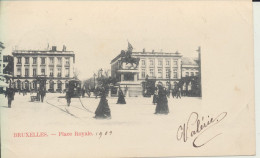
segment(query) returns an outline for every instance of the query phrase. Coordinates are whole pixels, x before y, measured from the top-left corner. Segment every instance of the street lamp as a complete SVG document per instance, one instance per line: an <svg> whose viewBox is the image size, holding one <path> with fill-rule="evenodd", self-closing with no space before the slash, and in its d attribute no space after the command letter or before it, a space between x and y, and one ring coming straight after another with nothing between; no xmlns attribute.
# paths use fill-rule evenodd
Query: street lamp
<svg viewBox="0 0 260 158"><path fill-rule="evenodd" d="M168 74L169 78L169 91L171 88L171 71L170 68L168 73L170 74Z"/></svg>
<svg viewBox="0 0 260 158"><path fill-rule="evenodd" d="M96 75L95 72L93 76L94 78L94 90L95 88L95 79Z"/></svg>

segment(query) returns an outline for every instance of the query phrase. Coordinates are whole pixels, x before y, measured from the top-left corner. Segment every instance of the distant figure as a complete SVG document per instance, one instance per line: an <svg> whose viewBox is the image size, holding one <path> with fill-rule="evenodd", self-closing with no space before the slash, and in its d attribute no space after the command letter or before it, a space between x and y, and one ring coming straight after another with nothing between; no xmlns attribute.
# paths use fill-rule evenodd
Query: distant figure
<svg viewBox="0 0 260 158"><path fill-rule="evenodd" d="M91 93L89 89L87 89L86 92L89 98L91 95Z"/></svg>
<svg viewBox="0 0 260 158"><path fill-rule="evenodd" d="M83 87L81 92L82 94L82 98L85 97L85 89Z"/></svg>
<svg viewBox="0 0 260 158"><path fill-rule="evenodd" d="M172 91L172 96L173 98L176 97L177 92L177 88L175 87Z"/></svg>
<svg viewBox="0 0 260 158"><path fill-rule="evenodd" d="M70 106L72 95L72 94L69 89L68 87L66 90L66 96L65 97L67 101L67 106Z"/></svg>
<svg viewBox="0 0 260 158"><path fill-rule="evenodd" d="M100 88L100 94L101 98L98 106L95 112L95 117L93 118L99 119L99 118L103 119L107 118L111 118L111 114L110 109L108 104L108 100L106 98L106 92L104 87Z"/></svg>
<svg viewBox="0 0 260 158"><path fill-rule="evenodd" d="M153 99L153 104L155 105L157 103L158 97L158 89L156 88L154 92Z"/></svg>
<svg viewBox="0 0 260 158"><path fill-rule="evenodd" d="M44 98L46 94L46 92L44 88L41 88L39 91L40 99L42 103L44 100Z"/></svg>
<svg viewBox="0 0 260 158"><path fill-rule="evenodd" d="M167 95L167 90L161 85L163 84L159 84L158 87L158 98L156 107L155 112L155 114L168 114L169 112L168 104Z"/></svg>
<svg viewBox="0 0 260 158"><path fill-rule="evenodd" d="M179 97L181 100L181 88L177 88L176 95L177 100Z"/></svg>
<svg viewBox="0 0 260 158"><path fill-rule="evenodd" d="M12 99L13 101L14 99L15 92L13 88L7 88L5 95L6 98L7 96L8 102L8 108L11 108Z"/></svg>
<svg viewBox="0 0 260 158"><path fill-rule="evenodd" d="M37 101L40 101L40 91L38 87L37 92Z"/></svg>
<svg viewBox="0 0 260 158"><path fill-rule="evenodd" d="M118 97L117 104L126 104L125 97L123 93L123 92L119 86L119 90Z"/></svg>

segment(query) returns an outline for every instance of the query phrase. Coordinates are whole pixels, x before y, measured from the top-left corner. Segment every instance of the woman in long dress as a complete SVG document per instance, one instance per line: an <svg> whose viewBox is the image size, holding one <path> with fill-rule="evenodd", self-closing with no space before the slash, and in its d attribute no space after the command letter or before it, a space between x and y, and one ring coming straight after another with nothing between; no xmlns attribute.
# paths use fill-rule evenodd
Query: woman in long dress
<svg viewBox="0 0 260 158"><path fill-rule="evenodd" d="M168 102L167 95L167 91L162 85L158 85L158 98L156 107L155 112L155 114L167 114L169 113Z"/></svg>
<svg viewBox="0 0 260 158"><path fill-rule="evenodd" d="M122 88L119 88L119 92L118 97L117 104L126 104L125 97L122 90L120 89Z"/></svg>
<svg viewBox="0 0 260 158"><path fill-rule="evenodd" d="M98 106L95 112L95 117L93 117L98 119L99 117L100 119L111 118L111 114L110 109L108 104L108 100L106 98L106 92L104 87L100 88L100 94L101 98Z"/></svg>

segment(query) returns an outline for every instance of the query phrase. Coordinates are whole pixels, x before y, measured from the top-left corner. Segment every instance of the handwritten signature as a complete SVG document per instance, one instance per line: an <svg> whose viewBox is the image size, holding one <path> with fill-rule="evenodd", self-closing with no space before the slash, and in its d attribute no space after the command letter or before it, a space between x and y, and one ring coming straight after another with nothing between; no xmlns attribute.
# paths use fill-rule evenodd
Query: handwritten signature
<svg viewBox="0 0 260 158"><path fill-rule="evenodd" d="M180 125L177 131L177 140L179 141L183 140L185 143L188 139L189 138L194 138L193 141L193 147L197 148L203 146L218 136L222 134L223 133L219 133L211 137L206 141L203 142L205 143L197 143L197 142L202 135L203 134L209 129L214 126L220 122L227 116L227 112L223 112L218 115L214 118L209 116L205 118L205 117L202 116L200 120L199 118L199 114L196 112L192 112L189 117L187 123L185 123L182 125Z"/></svg>

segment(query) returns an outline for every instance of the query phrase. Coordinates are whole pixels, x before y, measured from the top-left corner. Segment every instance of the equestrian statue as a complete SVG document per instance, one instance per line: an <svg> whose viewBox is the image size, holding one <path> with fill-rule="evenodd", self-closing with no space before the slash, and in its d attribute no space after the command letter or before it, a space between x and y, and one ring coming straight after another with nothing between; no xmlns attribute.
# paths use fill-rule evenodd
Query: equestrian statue
<svg viewBox="0 0 260 158"><path fill-rule="evenodd" d="M123 63L124 63L128 64L129 62L132 66L132 67L137 68L139 64L140 58L138 58L132 57L132 52L133 48L131 44L128 42L128 49L127 51L123 50L121 52L121 68ZM134 66L135 63L135 67Z"/></svg>

